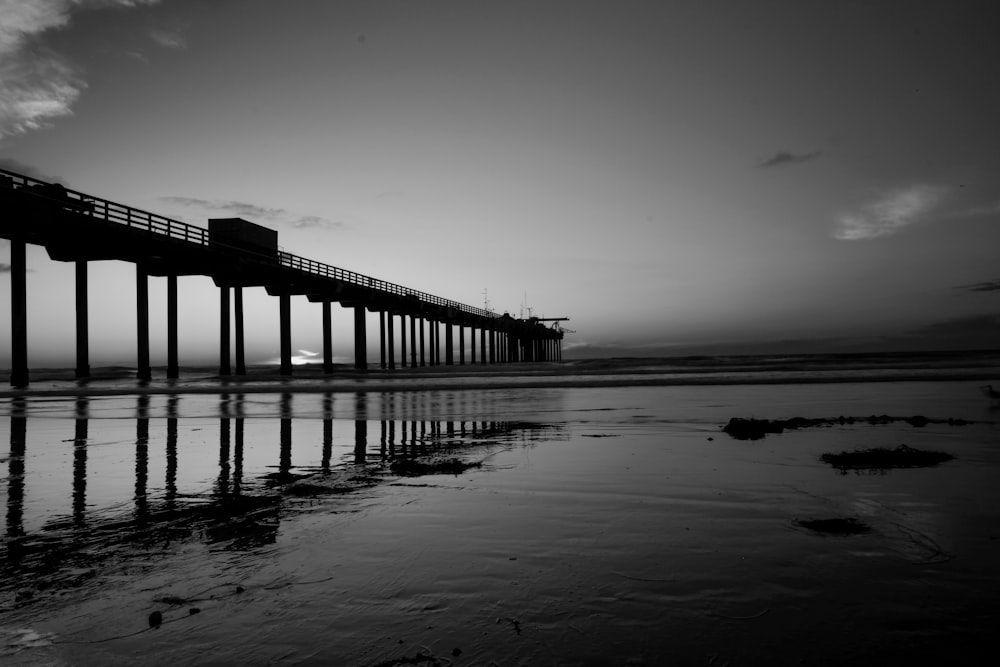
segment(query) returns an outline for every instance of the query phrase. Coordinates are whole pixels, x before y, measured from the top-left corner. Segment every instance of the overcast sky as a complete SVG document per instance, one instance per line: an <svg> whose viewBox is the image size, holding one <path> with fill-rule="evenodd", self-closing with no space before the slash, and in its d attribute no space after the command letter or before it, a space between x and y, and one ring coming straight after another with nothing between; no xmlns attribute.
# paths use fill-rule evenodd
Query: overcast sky
<svg viewBox="0 0 1000 667"><path fill-rule="evenodd" d="M565 348L578 356L683 352L711 345L738 352L758 343L818 351L882 347L997 347L1000 331L1000 89L995 79L1000 50L989 2L621 1L594 1L78 0L0 0L0 166L199 225L208 218L239 216L279 230L279 243L290 252L476 306L487 300L497 312L571 317ZM42 249L29 249L30 351L33 366L51 354L72 365L73 266L50 261ZM126 263L91 264L93 360L134 363L134 268ZM209 278L182 278L181 345L213 352L218 296ZM277 349L277 303L257 288L247 291L248 345L257 362ZM295 348L320 348L320 307L301 298L294 301ZM165 281L151 280L155 363L161 360ZM9 308L0 308L0 358L9 354ZM350 342L349 311L337 308L334 337ZM0 270L9 264L7 243L0 246Z"/></svg>

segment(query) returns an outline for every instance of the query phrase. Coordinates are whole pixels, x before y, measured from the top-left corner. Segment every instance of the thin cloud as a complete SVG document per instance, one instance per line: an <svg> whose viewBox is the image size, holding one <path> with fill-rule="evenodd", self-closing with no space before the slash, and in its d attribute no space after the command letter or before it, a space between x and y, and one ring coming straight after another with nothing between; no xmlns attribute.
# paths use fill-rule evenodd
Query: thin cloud
<svg viewBox="0 0 1000 667"><path fill-rule="evenodd" d="M177 49L185 49L187 46L186 40L179 30L175 29L169 29L159 28L151 31L150 36L152 40L164 48Z"/></svg>
<svg viewBox="0 0 1000 667"><path fill-rule="evenodd" d="M949 194L950 190L945 187L919 184L884 192L855 211L842 214L837 218L837 227L833 233L834 238L847 241L863 240L892 235L904 228L920 220Z"/></svg>
<svg viewBox="0 0 1000 667"><path fill-rule="evenodd" d="M70 24L72 14L79 11L119 7L124 8L155 4L160 0L49 0L45 2L30 0L0 0L0 11L4 19L0 23L0 138L26 133L45 126L54 119L69 115L86 84L77 68L64 57L38 43L40 37L48 32L65 28Z"/></svg>
<svg viewBox="0 0 1000 667"><path fill-rule="evenodd" d="M317 228L326 229L341 228L345 226L345 223L338 221L329 221L318 216L302 216L290 224L297 229Z"/></svg>
<svg viewBox="0 0 1000 667"><path fill-rule="evenodd" d="M767 158L758 160L757 165L758 168L772 168L802 163L814 160L822 156L822 151L817 150L806 153L793 153L785 151L779 151Z"/></svg>
<svg viewBox="0 0 1000 667"><path fill-rule="evenodd" d="M289 226L299 229L317 228L324 229L332 229L345 227L345 223L338 221L330 221L322 217L311 215L297 216L286 209L261 206L256 204L231 200L213 200L198 198L174 196L163 196L158 200L168 203L199 211L221 213L257 221L264 221L274 224Z"/></svg>
<svg viewBox="0 0 1000 667"><path fill-rule="evenodd" d="M277 220L284 217L288 213L285 209L266 207L250 203L237 201L211 200L196 198L172 196L159 197L161 201L186 207L230 213L238 217L246 217L269 220Z"/></svg>
<svg viewBox="0 0 1000 667"><path fill-rule="evenodd" d="M40 180L54 182L60 182L59 179L49 175L34 167L11 158L0 157L0 168Z"/></svg>
<svg viewBox="0 0 1000 667"><path fill-rule="evenodd" d="M958 289L976 292L985 292L1000 291L1000 279L996 280L964 285L960 285L954 289Z"/></svg>

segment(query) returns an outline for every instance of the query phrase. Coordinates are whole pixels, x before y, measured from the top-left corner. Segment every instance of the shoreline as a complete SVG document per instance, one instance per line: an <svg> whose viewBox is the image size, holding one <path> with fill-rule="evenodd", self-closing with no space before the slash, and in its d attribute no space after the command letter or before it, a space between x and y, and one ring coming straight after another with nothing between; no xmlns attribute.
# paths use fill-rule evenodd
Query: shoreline
<svg viewBox="0 0 1000 667"><path fill-rule="evenodd" d="M215 375L188 378L141 381L122 376L98 378L80 381L73 379L38 379L33 387L0 389L0 398L195 394L258 393L364 393L533 388L583 387L771 385L916 382L1000 381L1000 370L993 368L950 368L946 369L852 369L817 371L723 371L715 372L683 371L679 372L635 371L577 371L553 372L506 369L493 372L449 372L407 374L405 370L310 376L251 375L225 378Z"/></svg>

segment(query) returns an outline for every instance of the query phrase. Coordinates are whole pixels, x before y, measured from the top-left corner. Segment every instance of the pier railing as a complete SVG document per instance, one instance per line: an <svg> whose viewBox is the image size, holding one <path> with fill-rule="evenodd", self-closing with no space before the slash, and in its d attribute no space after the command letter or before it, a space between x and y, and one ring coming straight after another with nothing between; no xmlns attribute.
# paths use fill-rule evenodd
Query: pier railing
<svg viewBox="0 0 1000 667"><path fill-rule="evenodd" d="M242 256L274 262L274 256L209 240L209 231L198 226L63 187L59 185L0 168L0 187L9 187L52 202L69 211L200 246L223 247ZM312 260L279 250L277 256L278 264L291 269L400 297L415 299L421 302L485 318L497 318L496 313L443 298L359 273Z"/></svg>

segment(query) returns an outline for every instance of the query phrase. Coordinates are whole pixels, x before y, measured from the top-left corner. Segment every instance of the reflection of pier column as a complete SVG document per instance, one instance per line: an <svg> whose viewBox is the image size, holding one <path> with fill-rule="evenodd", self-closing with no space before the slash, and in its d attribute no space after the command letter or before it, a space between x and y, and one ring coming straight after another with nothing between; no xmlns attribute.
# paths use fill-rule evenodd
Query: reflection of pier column
<svg viewBox="0 0 1000 667"><path fill-rule="evenodd" d="M137 316L137 379L147 381L151 379L149 333L149 310L148 287L148 275L141 263L136 263L136 294Z"/></svg>
<svg viewBox="0 0 1000 667"><path fill-rule="evenodd" d="M279 439L280 450L279 459L279 478L283 480L290 474L291 465L292 429L292 412L291 407L292 395L289 393L282 393L281 400Z"/></svg>
<svg viewBox="0 0 1000 667"><path fill-rule="evenodd" d="M332 455L332 445L333 421L332 406L333 398L332 394L326 393L323 398L323 431L322 450L321 469L324 474L329 474Z"/></svg>
<svg viewBox="0 0 1000 667"><path fill-rule="evenodd" d="M355 464L363 464L366 458L367 442L367 396L363 393L356 394L355 418Z"/></svg>
<svg viewBox="0 0 1000 667"><path fill-rule="evenodd" d="M177 467L178 463L177 454L178 433L177 406L179 400L177 396L169 396L167 404L166 435L165 452L166 458L165 481L165 502L167 510L173 510L177 492L176 482L177 478Z"/></svg>
<svg viewBox="0 0 1000 667"><path fill-rule="evenodd" d="M366 323L365 307L362 303L354 307L355 357L355 368L358 370L367 370Z"/></svg>
<svg viewBox="0 0 1000 667"><path fill-rule="evenodd" d="M76 282L76 362L75 377L79 379L90 377L89 356L88 290L88 265L86 260L77 260L75 264Z"/></svg>
<svg viewBox="0 0 1000 667"><path fill-rule="evenodd" d="M73 468L73 480L72 501L74 525L81 527L85 524L86 498L87 466L88 416L88 399L82 397L77 399L75 407L75 422Z"/></svg>
<svg viewBox="0 0 1000 667"><path fill-rule="evenodd" d="M332 336L332 321L331 302L327 300L322 301L323 337L323 373L328 374L333 373Z"/></svg>
<svg viewBox="0 0 1000 667"><path fill-rule="evenodd" d="M148 411L149 395L141 395L138 399L136 429L135 489L134 497L136 512L136 524L144 525L148 517L147 485L148 477L148 454L149 422Z"/></svg>
<svg viewBox="0 0 1000 667"><path fill-rule="evenodd" d="M230 451L231 429L231 419L227 417L222 417L220 421L219 475L217 481L217 495L222 496L227 495L229 490L229 483L230 467L229 463Z"/></svg>
<svg viewBox="0 0 1000 667"><path fill-rule="evenodd" d="M244 327L243 294L243 288L240 286L234 286L234 306L235 310L234 315L235 339L235 371L236 375L241 376L246 375L245 350Z"/></svg>
<svg viewBox="0 0 1000 667"><path fill-rule="evenodd" d="M29 378L27 359L27 308L26 285L26 247L24 241L17 239L10 239L11 307L11 351L12 361L10 383L14 387L28 386Z"/></svg>
<svg viewBox="0 0 1000 667"><path fill-rule="evenodd" d="M244 418L241 416L235 419L235 439L233 461L233 472L232 491L234 495L240 495L241 489L243 466L244 426Z"/></svg>
<svg viewBox="0 0 1000 667"><path fill-rule="evenodd" d="M175 379L179 377L178 334L178 306L177 275L167 275L167 379Z"/></svg>
<svg viewBox="0 0 1000 667"><path fill-rule="evenodd" d="M220 320L219 371L219 376L227 376L231 375L231 365L230 342L231 337L230 326L230 286L220 286Z"/></svg>
<svg viewBox="0 0 1000 667"><path fill-rule="evenodd" d="M291 352L291 319L290 294L279 294L279 317L280 339L280 375L292 375Z"/></svg>
<svg viewBox="0 0 1000 667"><path fill-rule="evenodd" d="M25 398L15 396L12 400L12 405L10 421L10 452L8 460L6 528L8 538L15 538L24 535L23 524L23 506L25 491L26 421L25 408ZM9 555L13 555L14 545L12 542Z"/></svg>

